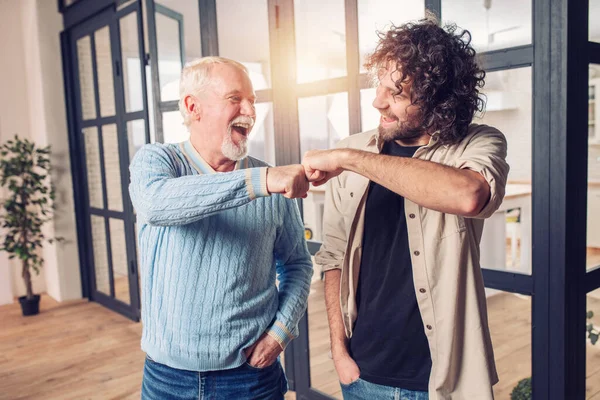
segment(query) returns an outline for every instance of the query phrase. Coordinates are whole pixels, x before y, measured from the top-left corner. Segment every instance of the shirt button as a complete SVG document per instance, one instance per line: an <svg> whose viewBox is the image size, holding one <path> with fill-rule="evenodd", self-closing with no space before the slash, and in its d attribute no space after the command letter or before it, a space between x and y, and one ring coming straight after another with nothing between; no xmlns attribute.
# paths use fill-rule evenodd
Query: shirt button
<svg viewBox="0 0 600 400"><path fill-rule="evenodd" d="M418 291L420 291L420 293L426 293L426 289L422 288Z"/></svg>
<svg viewBox="0 0 600 400"><path fill-rule="evenodd" d="M428 330L432 330L432 326L431 325L427 325L426 327Z"/></svg>
<svg viewBox="0 0 600 400"><path fill-rule="evenodd" d="M420 252L418 251L414 251L414 255L417 256L421 255L420 254Z"/></svg>
<svg viewBox="0 0 600 400"><path fill-rule="evenodd" d="M416 218L415 217L415 214L412 214L412 213L408 216L412 219Z"/></svg>
<svg viewBox="0 0 600 400"><path fill-rule="evenodd" d="M353 192L350 192L350 197L353 197Z"/></svg>

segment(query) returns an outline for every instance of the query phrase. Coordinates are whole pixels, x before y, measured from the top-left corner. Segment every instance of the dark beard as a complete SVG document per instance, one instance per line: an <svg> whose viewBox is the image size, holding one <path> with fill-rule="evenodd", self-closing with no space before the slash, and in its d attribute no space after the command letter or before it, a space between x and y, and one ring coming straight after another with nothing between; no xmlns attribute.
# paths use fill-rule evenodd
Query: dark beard
<svg viewBox="0 0 600 400"><path fill-rule="evenodd" d="M396 127L392 130L383 128L379 124L378 130L380 138L386 142L397 140L401 140L407 142L416 141L423 136L423 129L419 127L411 127L407 122L403 122Z"/></svg>

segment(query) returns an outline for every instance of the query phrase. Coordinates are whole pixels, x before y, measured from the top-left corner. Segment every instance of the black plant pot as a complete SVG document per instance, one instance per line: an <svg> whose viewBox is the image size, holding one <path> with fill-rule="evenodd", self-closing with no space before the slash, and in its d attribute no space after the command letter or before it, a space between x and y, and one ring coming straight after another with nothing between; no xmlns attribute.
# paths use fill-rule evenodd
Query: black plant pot
<svg viewBox="0 0 600 400"><path fill-rule="evenodd" d="M28 300L26 296L19 297L19 301L22 309L23 316L30 316L39 314L39 309L40 295L34 295L33 299Z"/></svg>

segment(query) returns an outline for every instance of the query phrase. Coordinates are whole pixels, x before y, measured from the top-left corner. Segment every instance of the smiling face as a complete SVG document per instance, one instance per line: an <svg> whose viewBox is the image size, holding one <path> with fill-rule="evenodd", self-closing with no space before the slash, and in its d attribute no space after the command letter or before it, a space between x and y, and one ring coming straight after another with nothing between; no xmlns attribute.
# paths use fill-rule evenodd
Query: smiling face
<svg viewBox="0 0 600 400"><path fill-rule="evenodd" d="M413 104L411 98L411 88L412 84L409 80L401 83L402 91L397 88L395 82L402 77L402 73L395 68L395 64L388 63L388 67L382 69L378 75L379 81L376 91L376 97L372 104L381 114L379 129L380 137L385 141L397 140L404 141L408 143L416 141L426 134L420 125L421 115L419 107Z"/></svg>
<svg viewBox="0 0 600 400"><path fill-rule="evenodd" d="M212 153L220 152L225 158L236 161L243 158L247 155L248 147L248 136L255 122L255 110L254 105L256 98L251 82L247 73L233 65L225 64L215 64L210 73L210 83L208 87L203 93L186 100L186 104L190 104L190 99L194 105L194 120L192 124L196 125L195 129L203 133L204 142Z"/></svg>

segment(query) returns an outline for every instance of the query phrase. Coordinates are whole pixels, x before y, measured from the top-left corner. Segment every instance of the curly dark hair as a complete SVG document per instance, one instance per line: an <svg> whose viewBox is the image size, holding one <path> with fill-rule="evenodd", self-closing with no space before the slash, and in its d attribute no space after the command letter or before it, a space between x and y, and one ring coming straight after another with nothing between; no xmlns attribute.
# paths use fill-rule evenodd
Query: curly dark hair
<svg viewBox="0 0 600 400"><path fill-rule="evenodd" d="M394 82L398 90L402 91L401 83L412 82L411 95L411 103L419 108L421 117L420 127L428 132L440 131L440 142L444 144L455 144L467 135L467 128L477 110L483 111L486 102L480 97L479 89L484 86L485 72L477 66L475 51L471 45L471 33L466 30L459 30L453 23L440 28L434 18L427 18L414 23L409 23L398 26L393 25L387 32L377 32L380 41L375 50L367 59L365 67L372 72L378 72L388 66L389 62L396 62L396 68L401 77Z"/></svg>

